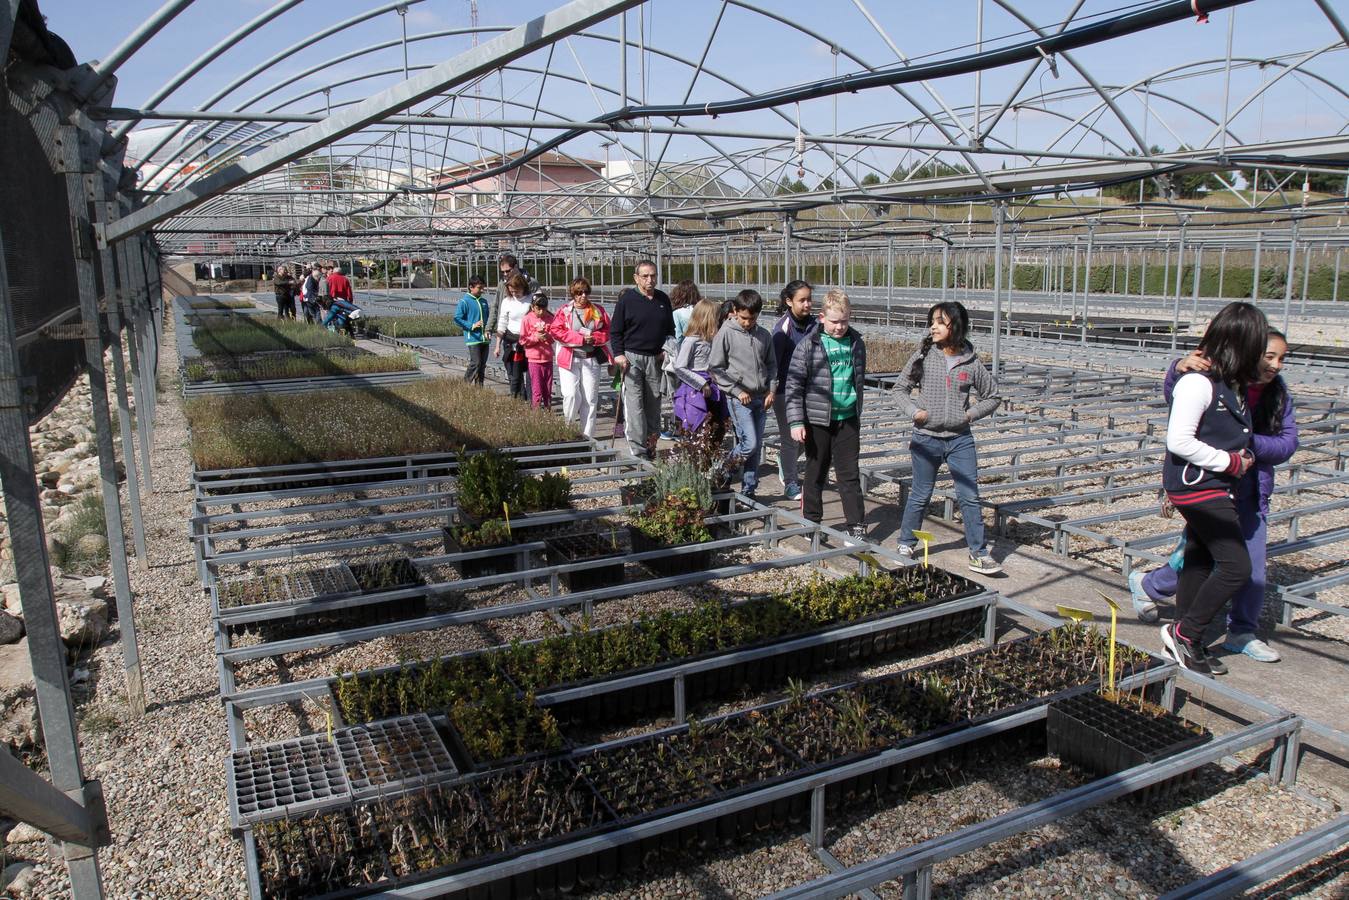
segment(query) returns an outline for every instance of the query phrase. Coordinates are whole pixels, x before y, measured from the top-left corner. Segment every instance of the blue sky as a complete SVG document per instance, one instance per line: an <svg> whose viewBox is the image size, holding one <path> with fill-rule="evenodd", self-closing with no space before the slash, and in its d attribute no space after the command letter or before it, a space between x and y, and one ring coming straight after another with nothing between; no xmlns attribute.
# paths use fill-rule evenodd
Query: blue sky
<svg viewBox="0 0 1349 900"><path fill-rule="evenodd" d="M401 22L391 13L309 47L298 43L312 31L376 5L372 0L307 1L290 10L230 51L159 105L167 110L197 107L229 80L289 45L296 49L270 72L226 97L216 108L231 109L273 82L348 51L399 38ZM734 5L726 10L708 55L707 68L755 92L829 76L837 65L828 45ZM272 5L271 0L199 0L120 69L117 104L138 105L217 40ZM1077 59L1103 84L1126 84L1173 64L1224 56L1229 12L1203 26L1189 21L1076 52ZM1349 102L1325 85L1301 76L1291 76L1233 121L1243 139L1281 139L1333 133L1345 125ZM867 7L902 52L911 57L950 55L974 41L976 0L867 0ZM1324 47L1336 36L1311 0L1258 0L1237 10L1234 55L1266 58ZM103 56L162 4L162 0L43 0L50 27L68 41L82 62ZM551 66L574 80L549 79L540 106L568 117L587 118L618 105L611 94L595 98L585 80L617 85L618 51L612 42L577 38L555 48ZM262 107L299 97L287 110L311 112L323 108L318 89L330 84L334 103L362 98L401 80L402 55L397 47L331 66L273 95ZM762 1L761 5L844 46L872 65L895 63L895 55L853 2ZM688 61L698 60L722 5L714 0L653 0L645 9L650 44ZM919 112L891 90L876 90L833 100L812 101L799 111L805 131L830 131L837 113L840 130L914 118ZM1144 116L1141 93L1119 101L1140 128L1147 119L1149 142L1168 147L1202 141L1212 129L1192 113L1157 99L1156 116ZM482 99L458 106L456 115L495 115L501 94L527 105L506 115L523 118L539 93L539 76L517 71L482 85ZM1061 130L1064 120L1029 106L1007 116L994 134L1009 145L1041 147ZM428 0L410 7L407 24L410 35L467 26L467 0ZM652 56L648 66L651 102L681 102L693 70L686 64ZM1223 81L1220 71L1192 81L1158 86L1213 115L1221 115ZM968 104L975 94L972 75L932 83L935 96L914 85L910 96L928 111ZM479 0L481 25L512 25L557 6L555 2ZM467 36L414 42L408 51L411 65L432 65L469 47ZM1025 65L983 74L982 104L1001 104ZM783 132L795 126L768 112L717 120L712 127ZM1040 67L1022 95L1083 84L1081 77L1062 59L1058 81ZM1349 84L1349 54L1342 50L1321 54L1311 68L1337 84ZM1280 69L1248 67L1233 72L1232 107ZM1019 32L1024 28L992 0L984 0L986 39ZM1056 21L1073 5L1069 0L1019 0L1018 6L1044 25ZM739 92L704 73L691 91L694 100L727 99ZM674 141L669 159L690 158L713 152L704 142L687 138ZM1055 103L1052 111L1072 117L1090 110L1095 96ZM603 159L598 137L586 136L566 149ZM1078 18L1121 7L1123 0L1088 0ZM886 170L898 161L895 152L866 151L866 163ZM1098 119L1102 132L1123 140L1125 131L1107 115ZM629 55L630 93L640 95L636 52ZM1080 149L1101 153L1101 138L1087 136ZM542 68L548 54L539 52L520 64ZM502 137L485 133L476 139L497 150ZM615 21L596 26L597 34L616 36ZM629 37L636 40L639 15L629 12ZM1056 145L1067 151L1083 136L1078 132ZM932 129L900 132L933 141ZM840 57L837 71L855 71L857 64ZM1334 0L1342 15L1349 18L1349 1ZM744 145L728 138L716 144L730 150ZM797 109L781 110L794 123Z"/></svg>

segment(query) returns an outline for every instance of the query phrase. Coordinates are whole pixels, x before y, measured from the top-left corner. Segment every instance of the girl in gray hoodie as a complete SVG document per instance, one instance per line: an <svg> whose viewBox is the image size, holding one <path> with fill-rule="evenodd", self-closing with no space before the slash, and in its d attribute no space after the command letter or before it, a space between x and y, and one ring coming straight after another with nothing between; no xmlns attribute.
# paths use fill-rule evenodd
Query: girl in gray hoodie
<svg viewBox="0 0 1349 900"><path fill-rule="evenodd" d="M977 481L978 459L970 424L994 412L1000 403L996 382L967 340L969 325L968 312L960 302L943 302L933 305L928 312L929 334L907 363L896 386L898 405L915 423L911 440L912 482L899 530L898 547L900 554L911 556L917 541L913 531L920 528L942 462L948 466L957 491L972 570L986 575L1002 571L986 546ZM911 395L914 387L920 388L916 402Z"/></svg>

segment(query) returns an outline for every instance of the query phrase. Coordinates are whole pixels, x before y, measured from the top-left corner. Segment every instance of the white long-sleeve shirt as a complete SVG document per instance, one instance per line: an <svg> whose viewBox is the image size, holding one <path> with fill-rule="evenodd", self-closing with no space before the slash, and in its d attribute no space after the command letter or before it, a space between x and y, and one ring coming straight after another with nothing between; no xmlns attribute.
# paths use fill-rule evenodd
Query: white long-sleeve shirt
<svg viewBox="0 0 1349 900"><path fill-rule="evenodd" d="M520 298L508 297L502 301L497 323L497 334L504 334L508 332L518 336L522 333L522 326L524 317L528 312L530 308L528 301Z"/></svg>
<svg viewBox="0 0 1349 900"><path fill-rule="evenodd" d="M1201 441L1196 437L1202 415L1208 410L1213 398L1213 384L1207 376L1192 372L1184 375L1176 384L1173 392L1166 437L1166 450L1194 465L1209 471L1220 473L1226 471L1231 463L1230 454Z"/></svg>

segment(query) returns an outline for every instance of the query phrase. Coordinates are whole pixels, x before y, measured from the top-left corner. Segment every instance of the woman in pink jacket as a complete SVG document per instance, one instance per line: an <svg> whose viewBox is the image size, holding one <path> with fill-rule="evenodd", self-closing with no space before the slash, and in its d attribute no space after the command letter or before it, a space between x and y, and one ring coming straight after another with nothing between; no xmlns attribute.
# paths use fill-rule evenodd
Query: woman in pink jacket
<svg viewBox="0 0 1349 900"><path fill-rule="evenodd" d="M554 317L548 310L548 296L540 290L531 297L529 312L523 318L520 342L525 349L531 388L531 405L536 408L548 409L551 405L553 370L553 339L548 332Z"/></svg>
<svg viewBox="0 0 1349 900"><path fill-rule="evenodd" d="M591 300L591 285L586 279L577 277L569 286L570 302L562 307L553 317L549 332L558 343L557 364L563 403L563 414L566 421L580 421L582 433L588 438L593 438L597 404L600 367L609 361L608 348L610 321L608 314Z"/></svg>

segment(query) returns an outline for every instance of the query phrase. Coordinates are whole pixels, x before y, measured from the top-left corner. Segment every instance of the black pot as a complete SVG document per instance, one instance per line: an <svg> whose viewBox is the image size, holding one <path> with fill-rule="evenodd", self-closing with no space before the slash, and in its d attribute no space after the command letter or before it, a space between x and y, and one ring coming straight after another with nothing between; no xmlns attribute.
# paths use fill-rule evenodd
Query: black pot
<svg viewBox="0 0 1349 900"><path fill-rule="evenodd" d="M693 571L701 571L710 568L713 554L713 550L703 550L692 553L660 556L645 560L643 564L656 573L663 576L671 576ZM669 550L693 545L671 545L649 538L634 526L629 525L628 529L634 553L639 553L660 550Z"/></svg>

